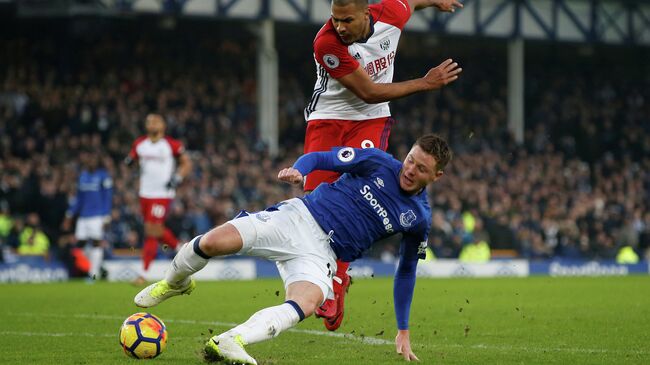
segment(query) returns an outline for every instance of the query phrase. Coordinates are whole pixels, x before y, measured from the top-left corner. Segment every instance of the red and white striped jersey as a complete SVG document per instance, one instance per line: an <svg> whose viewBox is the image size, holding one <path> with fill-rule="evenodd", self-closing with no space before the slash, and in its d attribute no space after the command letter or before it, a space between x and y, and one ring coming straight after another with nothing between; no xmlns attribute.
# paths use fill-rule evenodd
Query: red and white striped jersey
<svg viewBox="0 0 650 365"><path fill-rule="evenodd" d="M133 144L129 156L135 160L138 160L140 168L140 181L139 196L143 198L175 198L175 193L174 189L169 189L165 186L170 180L175 172L176 166L176 159L184 152L184 148L181 142L170 137L164 137L153 143L147 136L141 136Z"/></svg>
<svg viewBox="0 0 650 365"><path fill-rule="evenodd" d="M389 103L367 104L336 80L351 73L361 65L375 83L392 83L395 57L400 36L404 26L410 18L411 12L407 0L385 0L380 3L369 5L370 14L371 32L368 38L348 45L342 42L330 20L322 27L316 36L313 44L317 73L317 78L312 97L305 110L305 120L322 119L364 120L390 116Z"/></svg>

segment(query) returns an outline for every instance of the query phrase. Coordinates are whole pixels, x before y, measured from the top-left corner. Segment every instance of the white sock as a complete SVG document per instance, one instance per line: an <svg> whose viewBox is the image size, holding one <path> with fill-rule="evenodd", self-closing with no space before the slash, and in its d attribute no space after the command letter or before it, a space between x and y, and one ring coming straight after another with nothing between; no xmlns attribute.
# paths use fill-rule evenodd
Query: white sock
<svg viewBox="0 0 650 365"><path fill-rule="evenodd" d="M245 322L228 331L223 335L240 335L245 344L251 344L267 340L277 336L283 331L288 329L294 326L304 318L304 314L294 301L288 301L280 305L263 309L255 313Z"/></svg>
<svg viewBox="0 0 650 365"><path fill-rule="evenodd" d="M178 252L174 258L170 267L166 273L165 280L173 287L181 287L187 285L188 282L191 275L199 271L206 266L209 260L208 256L200 250L198 243L202 236L197 236L189 242L184 245Z"/></svg>
<svg viewBox="0 0 650 365"><path fill-rule="evenodd" d="M89 277L98 280L100 279L100 271L103 260L104 255L104 251L102 247L90 247L88 255L89 255L90 267Z"/></svg>

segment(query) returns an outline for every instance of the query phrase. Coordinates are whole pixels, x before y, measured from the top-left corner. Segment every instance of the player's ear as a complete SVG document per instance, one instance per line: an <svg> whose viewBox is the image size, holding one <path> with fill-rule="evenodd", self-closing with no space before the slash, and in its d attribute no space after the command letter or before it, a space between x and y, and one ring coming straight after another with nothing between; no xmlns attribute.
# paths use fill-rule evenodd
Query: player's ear
<svg viewBox="0 0 650 365"><path fill-rule="evenodd" d="M433 175L432 182L434 182L438 180L438 179L444 175L444 174L443 170L436 170L436 171Z"/></svg>

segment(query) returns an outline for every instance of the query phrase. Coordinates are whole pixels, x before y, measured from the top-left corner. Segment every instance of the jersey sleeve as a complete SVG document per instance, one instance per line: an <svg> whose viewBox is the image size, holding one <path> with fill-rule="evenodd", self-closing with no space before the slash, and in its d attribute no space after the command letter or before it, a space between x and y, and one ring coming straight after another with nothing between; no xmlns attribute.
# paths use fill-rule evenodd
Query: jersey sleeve
<svg viewBox="0 0 650 365"><path fill-rule="evenodd" d="M410 18L412 11L407 0L384 0L380 5L380 12L378 20L392 25L402 30Z"/></svg>
<svg viewBox="0 0 650 365"><path fill-rule="evenodd" d="M326 33L316 38L314 42L314 53L315 61L323 67L329 75L336 79L338 79L351 73L359 67L358 61L351 56L348 51L348 48L337 39L336 36L329 33Z"/></svg>
<svg viewBox="0 0 650 365"><path fill-rule="evenodd" d="M182 154L183 154L185 150L183 145L181 141L175 139L170 137L166 137L166 139L170 146L172 150L172 153L174 157L178 157Z"/></svg>
<svg viewBox="0 0 650 365"><path fill-rule="evenodd" d="M293 167L301 172L304 176L315 170L320 170L335 171L341 173L351 173L363 176L371 175L375 170L386 163L385 160L393 157L380 150L375 148L359 149L348 147L335 147L327 152L314 152L303 155L296 162Z"/></svg>
<svg viewBox="0 0 650 365"><path fill-rule="evenodd" d="M397 270L395 274L393 291L394 301L394 307L398 329L405 330L409 328L410 309L414 292L418 259L423 258L427 245L425 236L410 234L405 234L402 240L399 253L400 258Z"/></svg>
<svg viewBox="0 0 650 365"><path fill-rule="evenodd" d="M132 145L129 153L128 156L135 161L136 159L137 161L139 157L137 151L137 149L138 145L147 137L139 137Z"/></svg>
<svg viewBox="0 0 650 365"><path fill-rule="evenodd" d="M106 216L110 216L112 207L113 183L111 176L105 171L104 172L102 182L101 196L102 200L102 213Z"/></svg>
<svg viewBox="0 0 650 365"><path fill-rule="evenodd" d="M76 194L68 199L68 208L65 213L66 217L72 217L78 214L79 213L79 209L81 205L81 193L80 195L78 188Z"/></svg>

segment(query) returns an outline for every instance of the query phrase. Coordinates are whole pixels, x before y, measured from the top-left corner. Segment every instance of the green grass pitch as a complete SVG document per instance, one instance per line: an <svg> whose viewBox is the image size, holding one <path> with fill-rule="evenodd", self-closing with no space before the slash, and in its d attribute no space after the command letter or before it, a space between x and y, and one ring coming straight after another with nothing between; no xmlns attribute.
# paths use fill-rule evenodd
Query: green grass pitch
<svg viewBox="0 0 650 365"><path fill-rule="evenodd" d="M455 364L650 364L650 275L606 278L552 278L548 277L485 279L418 279L411 315L411 341L422 363ZM139 310L131 302L138 289L128 284L73 282L69 283L0 285L0 364L135 364L139 361L156 364L201 364L200 349L209 337L245 320L256 310L282 302L283 290L280 280L260 280L245 282L200 282L193 295L173 298L150 311L165 321L169 334L168 350L154 360L137 360L126 358L118 343L117 332L123 319ZM346 320L335 335L326 331L319 320L309 318L295 328L270 341L249 346L246 350L262 364L398 364L404 362L394 351L395 322L392 307L392 278L377 278L354 281L347 301Z"/></svg>

